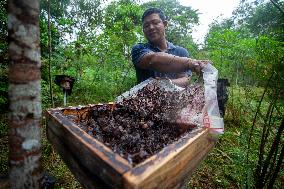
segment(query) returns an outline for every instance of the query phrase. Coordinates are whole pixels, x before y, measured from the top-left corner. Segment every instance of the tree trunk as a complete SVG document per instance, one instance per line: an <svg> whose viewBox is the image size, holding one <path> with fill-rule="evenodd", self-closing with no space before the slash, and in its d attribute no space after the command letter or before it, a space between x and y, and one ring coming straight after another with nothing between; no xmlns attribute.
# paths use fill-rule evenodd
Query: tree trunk
<svg viewBox="0 0 284 189"><path fill-rule="evenodd" d="M48 43L49 53L48 57L49 67L49 85L51 104L53 108L55 107L54 103L53 94L52 84L51 69L51 55L52 51L51 44L51 29L50 12L51 3L50 1L52 0L48 0Z"/></svg>
<svg viewBox="0 0 284 189"><path fill-rule="evenodd" d="M8 25L9 47L9 56L10 60L9 69L9 99L10 103L9 110L9 146L10 150L9 154L10 170L10 182L11 188L40 188L41 186L43 174L40 161L41 157L41 143L40 139L41 135L41 127L40 129L41 115L40 82L41 77L40 70L41 65L40 58L39 22L39 0L25 0L21 1L17 0L8 0Z"/></svg>

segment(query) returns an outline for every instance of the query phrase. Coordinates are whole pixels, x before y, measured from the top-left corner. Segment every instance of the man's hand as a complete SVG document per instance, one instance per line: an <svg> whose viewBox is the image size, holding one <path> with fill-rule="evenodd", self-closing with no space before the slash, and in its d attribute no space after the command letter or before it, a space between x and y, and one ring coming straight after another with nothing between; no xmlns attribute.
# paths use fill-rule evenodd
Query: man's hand
<svg viewBox="0 0 284 189"><path fill-rule="evenodd" d="M189 64L189 68L193 71L197 73L198 75L201 74L201 70L208 64L211 62L208 60L200 60L190 59Z"/></svg>

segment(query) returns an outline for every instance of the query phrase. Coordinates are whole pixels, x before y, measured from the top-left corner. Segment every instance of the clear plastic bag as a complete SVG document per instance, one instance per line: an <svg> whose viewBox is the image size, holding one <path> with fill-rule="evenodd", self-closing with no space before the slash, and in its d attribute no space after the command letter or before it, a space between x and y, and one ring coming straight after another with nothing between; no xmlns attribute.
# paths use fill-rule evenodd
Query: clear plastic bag
<svg viewBox="0 0 284 189"><path fill-rule="evenodd" d="M224 124L223 119L220 115L218 104L217 95L217 87L218 75L218 71L215 67L210 64L207 64L205 68L202 70L205 90L205 103L203 121L203 126L209 128L212 133L217 134L223 134L224 132Z"/></svg>
<svg viewBox="0 0 284 189"><path fill-rule="evenodd" d="M217 96L217 89L218 71L215 67L210 64L208 64L202 70L203 74L204 88L204 93L205 103L201 113L195 111L195 107L194 106L193 108L191 104L189 104L184 108L181 110L180 114L180 118L179 122L190 125L195 124L201 127L204 127L209 128L211 133L219 135L224 133L224 124L223 119L220 115L219 110Z"/></svg>
<svg viewBox="0 0 284 189"><path fill-rule="evenodd" d="M128 91L117 97L115 101L117 103L121 102L125 98L133 98L137 93L141 89L146 86L152 85L157 86L162 89L166 91L172 91L178 92L180 97L181 101L184 105L181 109L177 111L175 116L169 114L169 119L173 122L177 123L183 127L189 127L193 126L204 127L208 128L212 134L223 134L224 130L224 125L223 118L221 118L219 111L217 96L217 89L218 71L215 67L210 64L208 64L202 69L203 75L204 94L200 95L198 94L194 94L195 91L200 92L199 87L202 84L198 83L192 84L191 87L186 89L173 84L170 79L155 79L151 78L135 86ZM182 97L182 95L191 93L187 90L192 90L193 97L191 100L192 103L186 103ZM201 104L203 107L199 108Z"/></svg>

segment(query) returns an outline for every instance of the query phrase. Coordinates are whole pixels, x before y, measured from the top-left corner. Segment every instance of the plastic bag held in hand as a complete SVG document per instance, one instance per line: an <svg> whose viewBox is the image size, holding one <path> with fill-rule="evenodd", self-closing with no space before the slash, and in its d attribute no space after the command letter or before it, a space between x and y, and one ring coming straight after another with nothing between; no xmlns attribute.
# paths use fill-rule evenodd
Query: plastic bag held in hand
<svg viewBox="0 0 284 189"><path fill-rule="evenodd" d="M205 91L205 105L204 110L205 114L204 115L203 122L204 126L210 128L212 133L221 134L225 133L224 132L224 125L223 118L221 118L218 105L217 94L217 86L218 74L218 70L210 64L206 64L208 65L201 71L203 71L203 75Z"/></svg>
<svg viewBox="0 0 284 189"><path fill-rule="evenodd" d="M215 67L210 64L207 64L202 70L203 74L204 86L204 92L205 104L203 108L202 109L202 113L197 112L196 109L192 104L188 104L186 107L181 110L178 122L187 125L197 125L197 126L209 128L211 133L214 134L223 134L224 132L224 125L223 118L221 118L219 111L217 96L217 89L218 71ZM201 100L198 98L198 94L195 95L196 101ZM195 103L193 104L199 104L197 103L199 102Z"/></svg>

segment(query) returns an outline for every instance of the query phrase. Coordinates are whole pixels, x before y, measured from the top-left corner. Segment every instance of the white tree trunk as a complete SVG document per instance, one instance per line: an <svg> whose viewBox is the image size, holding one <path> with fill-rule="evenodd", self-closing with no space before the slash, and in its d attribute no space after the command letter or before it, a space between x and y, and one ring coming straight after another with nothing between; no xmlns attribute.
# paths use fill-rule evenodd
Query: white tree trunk
<svg viewBox="0 0 284 189"><path fill-rule="evenodd" d="M9 90L8 88L10 105L9 120L9 139L10 151L9 155L10 167L10 183L11 187L16 189L21 188L40 188L42 184L42 169L40 161L41 157L41 128L40 130L41 114L40 83L41 76L40 71L41 64L40 59L39 20L39 0L8 0L8 24L9 46L9 56L10 60L9 69Z"/></svg>

